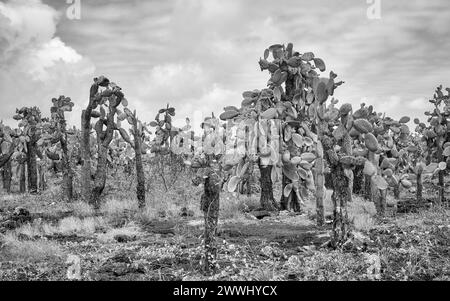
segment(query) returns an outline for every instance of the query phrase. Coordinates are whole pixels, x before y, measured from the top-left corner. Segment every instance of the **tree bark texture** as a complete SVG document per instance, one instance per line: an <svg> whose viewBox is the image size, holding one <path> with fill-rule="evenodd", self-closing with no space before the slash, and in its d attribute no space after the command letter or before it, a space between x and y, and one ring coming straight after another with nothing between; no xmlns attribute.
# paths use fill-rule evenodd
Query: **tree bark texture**
<svg viewBox="0 0 450 301"><path fill-rule="evenodd" d="M205 258L204 265L205 271L208 275L215 270L216 266L215 262L217 257L217 252L216 237L219 213L219 202L221 186L221 182L219 178L215 173L211 173L204 181L204 192L201 198L201 208L204 214L205 225L204 234Z"/></svg>
<svg viewBox="0 0 450 301"><path fill-rule="evenodd" d="M260 173L260 181L261 189L260 204L262 209L269 211L276 211L278 206L275 201L272 188L273 186L271 175L273 166L269 165L270 166L265 166L259 165Z"/></svg>

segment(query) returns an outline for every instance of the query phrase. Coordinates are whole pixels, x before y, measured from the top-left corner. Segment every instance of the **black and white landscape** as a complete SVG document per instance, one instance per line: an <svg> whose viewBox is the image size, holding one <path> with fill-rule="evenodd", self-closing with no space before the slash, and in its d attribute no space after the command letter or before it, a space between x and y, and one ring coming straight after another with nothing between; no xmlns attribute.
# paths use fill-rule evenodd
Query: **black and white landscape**
<svg viewBox="0 0 450 301"><path fill-rule="evenodd" d="M426 281L450 279L450 54L450 5L449 1L363 0L276 1L256 0L114 0L0 0L0 246L0 281L308 281ZM221 287L219 291L179 285L171 293L177 296L220 294L249 295L248 287ZM277 295L275 286L254 287L258 295Z"/></svg>

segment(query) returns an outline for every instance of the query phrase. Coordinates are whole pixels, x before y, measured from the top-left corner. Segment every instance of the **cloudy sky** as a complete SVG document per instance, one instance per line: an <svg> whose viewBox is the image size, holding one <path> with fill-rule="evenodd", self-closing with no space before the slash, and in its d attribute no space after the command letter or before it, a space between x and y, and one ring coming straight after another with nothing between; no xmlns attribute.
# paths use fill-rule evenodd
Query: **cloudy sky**
<svg viewBox="0 0 450 301"><path fill-rule="evenodd" d="M450 86L450 2L446 0L415 1L407 0L381 0L380 19L368 19L367 12L370 5L366 0L324 0L314 1L292 0L156 0L149 1L101 0L79 0L81 7L81 20L68 19L67 10L70 5L64 0L10 0L0 2L0 118L9 123L16 107L38 105L47 116L52 98L63 94L72 97L76 104L75 110L69 117L71 123L79 126L80 112L87 102L89 89L93 77L104 74L123 88L132 108L137 108L142 120L151 121L158 109L169 102L177 108L177 116L182 119L221 111L225 105L240 105L242 91L265 88L269 75L260 71L258 61L265 48L275 43L294 43L294 48L301 53L311 51L326 61L328 71L333 69L346 84L337 90L336 97L342 102L349 102L357 106L362 102L373 104L378 111L384 111L396 118L407 114L420 118L438 84Z"/></svg>

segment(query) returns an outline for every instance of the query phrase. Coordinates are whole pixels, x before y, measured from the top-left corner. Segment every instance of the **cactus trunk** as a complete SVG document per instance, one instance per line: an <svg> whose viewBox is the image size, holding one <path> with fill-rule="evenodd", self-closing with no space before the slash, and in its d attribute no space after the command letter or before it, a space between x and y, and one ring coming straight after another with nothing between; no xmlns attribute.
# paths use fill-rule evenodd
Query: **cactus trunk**
<svg viewBox="0 0 450 301"><path fill-rule="evenodd" d="M348 189L349 181L345 174L342 165L336 165L332 170L332 174L333 184L334 188L332 196L333 208L333 227L332 246L336 248L341 246L347 240L349 231L349 224L347 208L347 204L350 200L349 190Z"/></svg>
<svg viewBox="0 0 450 301"><path fill-rule="evenodd" d="M19 189L20 193L25 193L26 191L26 166L25 162L20 164L20 168L19 185Z"/></svg>
<svg viewBox="0 0 450 301"><path fill-rule="evenodd" d="M422 178L422 174L421 172L417 174L417 184L416 195L417 203L422 203L423 197L422 199L423 185Z"/></svg>
<svg viewBox="0 0 450 301"><path fill-rule="evenodd" d="M31 141L27 143L27 150L28 148L27 157L27 161L28 183L28 189L30 193L36 193L38 189L38 184L37 163L37 150L36 146L35 139L34 137L31 137Z"/></svg>
<svg viewBox="0 0 450 301"><path fill-rule="evenodd" d="M370 194L369 201L374 202L374 203L377 207L378 202L379 202L378 198L378 194L379 190L377 188L375 184L374 186L371 179L369 179L370 185ZM377 159L376 161L375 153L371 151L369 151L369 160L377 169L377 173L379 173L379 163Z"/></svg>
<svg viewBox="0 0 450 301"><path fill-rule="evenodd" d="M319 120L316 128L318 137L318 142L316 148L317 158L315 164L315 170L316 200L316 220L318 226L322 226L325 222L324 203L324 199L325 193L324 189L325 185L324 166L324 158L323 147L322 143L324 136L324 132L327 128L327 123L321 120ZM319 109L323 110L325 105L320 105Z"/></svg>
<svg viewBox="0 0 450 301"><path fill-rule="evenodd" d="M205 272L209 274L215 271L215 261L217 257L216 237L219 213L220 184L220 179L214 174L206 178L204 184L204 192L201 198L201 206L204 213L205 226L204 233L205 258L204 265Z"/></svg>
<svg viewBox="0 0 450 301"><path fill-rule="evenodd" d="M387 191L389 190L378 190L378 212L379 216L384 217L386 212L387 206L386 198L387 196Z"/></svg>
<svg viewBox="0 0 450 301"><path fill-rule="evenodd" d="M45 165L39 164L38 167L39 183L39 187L40 191L44 191L48 188L47 187L45 172Z"/></svg>
<svg viewBox="0 0 450 301"><path fill-rule="evenodd" d="M113 139L114 135L114 131L116 128L114 118L117 112L117 107L121 100L114 105L109 105L109 112L104 120L100 119L95 125L95 127L97 138L97 143L98 147L97 154L97 169L95 175L94 181L94 185L90 197L90 203L94 206L95 210L100 208L100 197L105 187L106 183L108 167L108 161L107 159L109 147ZM103 131L103 126L106 125L106 129L107 130Z"/></svg>
<svg viewBox="0 0 450 301"><path fill-rule="evenodd" d="M253 174L254 166L252 161L249 161L249 164L248 169L244 175L242 183L239 184L239 193L243 195L246 195L251 198L252 192Z"/></svg>
<svg viewBox="0 0 450 301"><path fill-rule="evenodd" d="M363 195L365 190L364 188L365 186L365 176L363 173L364 166L356 166L354 171L355 175L353 185L353 193L359 195Z"/></svg>
<svg viewBox="0 0 450 301"><path fill-rule="evenodd" d="M136 165L137 187L137 196L139 208L145 208L145 175L142 160L142 151L141 138L138 131L137 120L138 119L134 118L133 126L134 132L134 141L135 157Z"/></svg>
<svg viewBox="0 0 450 301"><path fill-rule="evenodd" d="M90 199L91 189L91 164L90 141L90 136L91 124L90 126L91 119L90 115L92 111L92 107L88 105L88 108L82 112L82 119L81 123L82 129L81 149L82 163L82 196L85 201L87 201Z"/></svg>
<svg viewBox="0 0 450 301"><path fill-rule="evenodd" d="M366 201L372 202L372 192L371 177L367 175L364 175L364 197Z"/></svg>
<svg viewBox="0 0 450 301"><path fill-rule="evenodd" d="M9 193L11 192L12 173L12 165L10 160L9 160L4 164L2 172L3 187L6 192Z"/></svg>
<svg viewBox="0 0 450 301"><path fill-rule="evenodd" d="M273 185L271 177L272 168L274 167L270 166L272 165L266 166L259 165L260 173L260 181L261 189L260 204L263 209L269 211L276 211L277 209L277 205L275 201L273 193L273 188L272 190Z"/></svg>
<svg viewBox="0 0 450 301"><path fill-rule="evenodd" d="M297 195L293 190L288 197L285 197L283 193L281 197L280 206L281 210L292 210L295 212L301 212L301 208L300 201ZM282 180L282 187L284 187L289 184L291 183L291 182L288 177L286 177L283 173Z"/></svg>
<svg viewBox="0 0 450 301"><path fill-rule="evenodd" d="M350 181L345 172L343 165L339 162L339 158L337 154L333 149L334 144L328 137L326 142L324 139L324 145L325 157L330 166L331 173L331 178L333 186L332 203L333 201L333 222L331 243L334 248L341 247L348 237L350 229L347 208L347 204L351 199L351 192L349 188Z"/></svg>
<svg viewBox="0 0 450 301"><path fill-rule="evenodd" d="M445 203L446 202L445 195L445 189L444 178L445 172L441 170L438 174L438 183L439 187L438 196L438 205L441 205Z"/></svg>
<svg viewBox="0 0 450 301"><path fill-rule="evenodd" d="M107 172L107 156L108 148L103 146L100 142L98 150L98 158L97 169L95 175L94 185L90 197L90 202L97 210L100 206L100 197L104 189L106 184Z"/></svg>
<svg viewBox="0 0 450 301"><path fill-rule="evenodd" d="M399 185L394 186L394 196L395 200L400 200L400 185L402 184L397 184Z"/></svg>
<svg viewBox="0 0 450 301"><path fill-rule="evenodd" d="M61 138L60 140L62 151L62 159L63 181L63 188L65 193L64 193L66 197L69 201L73 199L73 174L71 169L68 151L67 142L66 144L67 138L67 134L65 134L65 139Z"/></svg>
<svg viewBox="0 0 450 301"><path fill-rule="evenodd" d="M444 191L445 191L444 179L444 175L445 171L441 170L439 170L438 175L438 198L437 203L438 205L442 205L445 201ZM437 143L438 147L437 152L437 158L438 162L442 162L444 161L443 152L443 148L441 145L444 137L440 136L438 137Z"/></svg>
<svg viewBox="0 0 450 301"><path fill-rule="evenodd" d="M324 172L324 163L323 156L321 157L319 156L316 160L315 166L316 178L315 185L316 183L316 219L318 227L323 225L325 221L324 212L324 197L325 193L324 188L325 183Z"/></svg>

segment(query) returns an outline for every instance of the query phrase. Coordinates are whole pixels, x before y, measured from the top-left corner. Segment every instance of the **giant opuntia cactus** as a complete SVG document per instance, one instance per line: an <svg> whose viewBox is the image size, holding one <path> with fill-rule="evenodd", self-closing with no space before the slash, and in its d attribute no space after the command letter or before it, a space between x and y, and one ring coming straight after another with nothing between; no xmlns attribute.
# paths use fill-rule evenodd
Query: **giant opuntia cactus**
<svg viewBox="0 0 450 301"><path fill-rule="evenodd" d="M119 130L115 121L115 118L118 112L118 107L122 104L125 108L128 104L120 87L115 84L110 82L106 77L102 76L98 78L95 78L90 90L90 95L89 104L82 114L82 140L83 158L84 198L89 200L97 209L100 205L100 197L105 187L107 174L107 158L109 146L114 137L114 131ZM91 190L91 160L90 145L91 119L98 119L93 128L96 134L97 148L97 168L94 177L94 184ZM105 89L99 92L100 88Z"/></svg>
<svg viewBox="0 0 450 301"><path fill-rule="evenodd" d="M349 104L344 104L337 110L334 106L337 102L333 100L325 112L320 113L321 116L330 116L328 119L330 123L334 123L336 127L332 133L324 133L323 144L324 156L331 170L330 172L333 185L333 192L332 196L333 206L333 233L331 241L333 247L340 247L345 243L349 236L350 232L350 222L348 218L347 204L352 201L353 183L354 178L353 169L357 166L361 166L365 164L367 160L363 157L354 155L352 147L353 142L350 133L353 125L352 106Z"/></svg>
<svg viewBox="0 0 450 301"><path fill-rule="evenodd" d="M404 124L409 121L409 117L404 117L399 121L395 121L391 118L374 111L373 106L366 107L363 103L360 109L353 114L354 121L350 134L354 140L354 151L357 155L366 157L369 160L365 164L363 171L365 175L366 195L368 199L374 202L377 208L377 211L382 217L385 213L387 204L386 197L389 186L391 186L398 190L400 184L400 180L396 172L399 161L399 152L397 148L401 141L406 142L409 136L409 128Z"/></svg>
<svg viewBox="0 0 450 301"><path fill-rule="evenodd" d="M63 177L63 189L65 197L70 201L73 197L73 171L70 163L69 144L69 140L68 138L69 134L73 134L72 131L67 129L67 123L65 117L65 112L71 112L74 105L70 98L62 95L58 98L52 98L51 118L45 132L41 136L41 137L37 142L37 146L41 147L45 156L41 161L45 161L48 159L52 161L57 161L61 160ZM59 147L61 155L56 151Z"/></svg>
<svg viewBox="0 0 450 301"><path fill-rule="evenodd" d="M145 132L151 134L148 130L145 124L144 124L138 119L136 115L136 110L132 113L129 109L125 108L123 113L118 115L118 122L119 132L122 138L134 149L135 155L136 170L137 184L137 197L140 209L145 207L145 176L142 159L142 155L145 154L148 147L144 144L145 138ZM126 119L132 127L131 132L133 136L133 141L131 140L129 135L124 129L120 127L119 123Z"/></svg>
<svg viewBox="0 0 450 301"><path fill-rule="evenodd" d="M233 107L227 107L222 115L222 119L239 125L243 131L247 126L250 130L250 145L254 145L254 152L242 159L250 164L255 157L261 172L261 205L269 210L276 208L277 204L273 200L272 183L281 173L283 193L281 200L281 208L300 211L300 205L307 196L309 190L316 190L312 171L315 165L323 165L317 147L319 141L318 135L310 130L311 125L316 123L318 102L314 93L314 89L320 82L324 84L330 95L333 95L334 89L341 84L333 82L336 76L333 72L329 79L320 78L316 70L325 71L325 66L322 60L316 57L310 52L302 54L293 51L293 46L290 42L287 46L277 44L270 47L264 52L264 57L259 63L262 70L269 70L271 77L268 83L268 89L243 92L244 99L241 109ZM232 188L244 177L238 173L229 180ZM323 202L323 173L318 183L322 183L318 193L322 193L319 203ZM323 221L323 205L318 205L320 213L318 219ZM242 158L237 157L235 161L232 165L236 165ZM271 53L273 60L268 60Z"/></svg>
<svg viewBox="0 0 450 301"><path fill-rule="evenodd" d="M425 155L430 163L434 162L437 163L437 167L433 173L438 173L438 196L437 203L442 204L445 200L445 186L444 179L445 173L448 169L447 166L450 161L449 159L450 155L450 88L446 88L447 95L444 94L442 85L437 88L433 98L429 101L434 105L434 109L425 113L428 118L428 126L421 124L419 120L415 120L418 125L417 130L422 133L424 142L426 143L425 150Z"/></svg>
<svg viewBox="0 0 450 301"><path fill-rule="evenodd" d="M38 107L33 107L29 108L26 107L16 110L15 120L19 121L19 127L21 130L21 134L19 138L27 157L27 164L28 188L31 193L36 193L38 190L37 159L37 142L40 138L42 134L42 129L43 123L49 121L46 119L41 117L41 113Z"/></svg>
<svg viewBox="0 0 450 301"><path fill-rule="evenodd" d="M150 122L150 126L154 127L156 128L155 133L156 135L151 148L152 153L163 155L170 154L171 145L173 138L179 133L179 129L172 125L172 119L175 115L175 108L169 106L169 103L166 108L160 109L157 114L154 121Z"/></svg>
<svg viewBox="0 0 450 301"><path fill-rule="evenodd" d="M279 122L276 118L277 111L274 107L275 101L272 90L265 89L261 91L257 90L244 92L243 95L242 107L239 109L233 106L226 107L220 117L222 120L227 122L226 127L227 148L224 160L225 165L225 169L230 170L236 166L234 175L230 178L227 187L230 192L235 191L239 184L250 177L250 167L255 164L259 166L261 178L260 176L261 195L260 202L262 208L268 211L276 210L278 206L273 195L273 183L277 178L277 174L281 166L279 160L281 154L278 153L281 127ZM232 135L235 128L236 136Z"/></svg>
<svg viewBox="0 0 450 301"><path fill-rule="evenodd" d="M224 156L225 149L224 138L218 129L220 128L220 122L213 114L212 118L206 119L202 126L203 128L203 136L195 141L185 141L185 145L189 148L191 144L195 144L194 151L184 163L196 171L196 175L192 182L196 185L204 184L204 191L201 197L201 202L200 207L204 214L205 223L204 240L205 253L204 260L204 267L207 274L215 271L217 266L215 263L217 255L217 250L216 235L218 223L220 191L222 190L223 177ZM187 135L184 139L190 139Z"/></svg>
<svg viewBox="0 0 450 301"><path fill-rule="evenodd" d="M173 142L176 136L180 134L181 130L172 124L172 119L175 115L175 108L171 107L167 104L166 108L160 109L157 114L154 121L150 122L149 125L155 128L155 136L150 145L151 153L154 154L154 162L158 166L157 170L166 191L167 192L177 179L177 174L185 168L183 161L183 156L180 156L176 150L177 146ZM175 150L171 148L175 146Z"/></svg>
<svg viewBox="0 0 450 301"><path fill-rule="evenodd" d="M6 192L9 193L11 192L12 172L12 162L11 158L15 152L16 144L13 137L13 133L11 129L7 126L5 126L1 121L0 126L0 168L2 168L2 175L3 187Z"/></svg>
<svg viewBox="0 0 450 301"><path fill-rule="evenodd" d="M323 171L323 162L317 149L319 140L317 134L310 130L312 124L318 127L317 110L320 102L315 92L319 84L324 85L328 95L333 95L335 88L342 84L342 82L335 83L336 76L332 71L329 78L321 78L317 71L325 72L325 65L322 59L318 58L311 52L300 53L294 51L293 46L290 42L286 47L282 45L273 45L264 52L264 59L260 59L260 66L262 70L268 70L272 74L268 85L273 91L274 96L277 102L277 109L282 116L283 126L281 133L283 154L286 160L289 155L293 159L303 152L312 154L310 161L304 160L303 166L298 166L300 177L306 185L299 187L297 178L294 174L295 166L284 164L282 181L284 190L281 200L281 206L284 210L290 207L295 210L300 210L300 204L305 195L307 189L315 190L314 178L312 172L312 167L317 166L316 175L319 175L317 195L318 218L319 224L323 222ZM272 52L273 61L268 61L269 56ZM284 91L282 84L286 85ZM293 179L288 175L294 175ZM319 160L315 161L318 156Z"/></svg>

